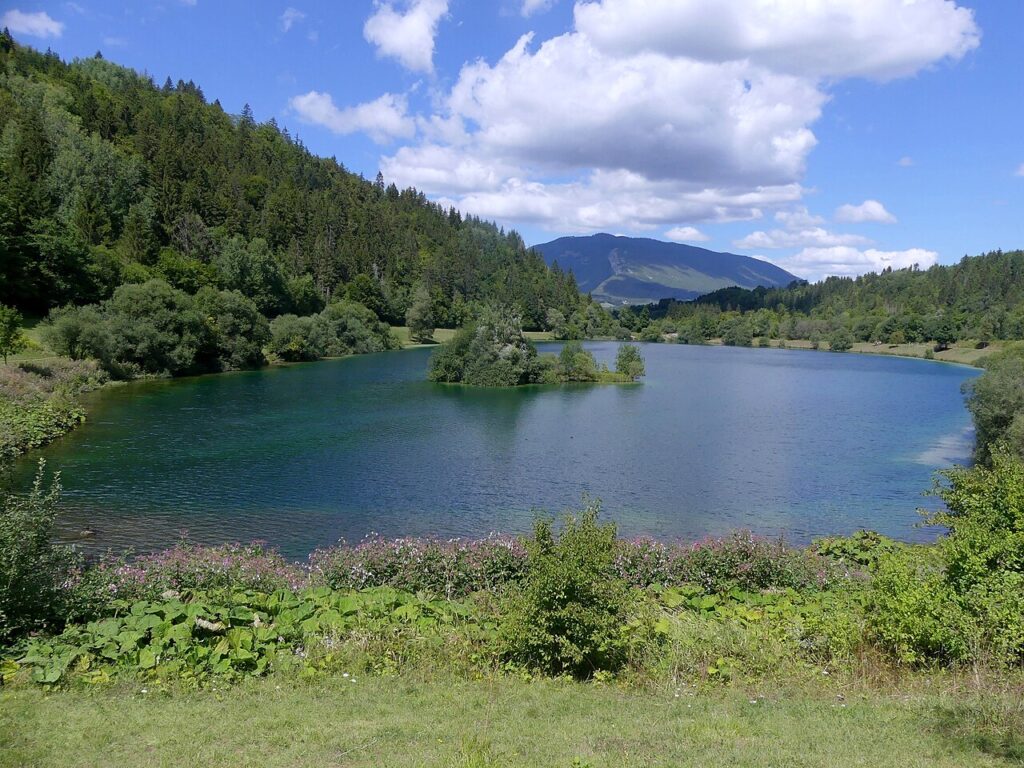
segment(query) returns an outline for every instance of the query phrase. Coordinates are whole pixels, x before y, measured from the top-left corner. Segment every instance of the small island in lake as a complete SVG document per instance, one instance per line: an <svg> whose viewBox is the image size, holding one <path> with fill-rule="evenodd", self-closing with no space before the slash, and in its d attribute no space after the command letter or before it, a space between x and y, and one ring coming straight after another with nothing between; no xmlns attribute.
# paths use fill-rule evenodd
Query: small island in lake
<svg viewBox="0 0 1024 768"><path fill-rule="evenodd" d="M591 352L584 349L579 341L567 341L559 354L538 354L536 347L523 335L521 317L515 310L498 307L486 307L477 319L461 329L432 356L427 379L436 382L488 387L507 387L534 384L554 384L574 382L632 383L645 374L644 362L638 348L630 344L623 344L618 351L615 371L610 371L605 364L598 365Z"/></svg>

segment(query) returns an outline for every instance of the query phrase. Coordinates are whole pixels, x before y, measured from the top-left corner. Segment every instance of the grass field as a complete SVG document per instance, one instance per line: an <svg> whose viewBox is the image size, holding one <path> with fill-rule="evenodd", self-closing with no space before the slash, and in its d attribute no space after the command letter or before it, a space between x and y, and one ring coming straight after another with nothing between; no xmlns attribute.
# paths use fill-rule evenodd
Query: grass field
<svg viewBox="0 0 1024 768"><path fill-rule="evenodd" d="M473 682L429 682L400 678L365 678L360 676L303 683L270 679L215 691L165 693L143 688L52 693L28 689L0 692L0 766L258 766L264 768L279 766L577 766L756 766L905 768L1020 765L1024 759L1022 735L978 728L987 715L968 697L943 694L896 697L843 695L825 687L816 695L797 692L786 695L730 690L693 695L685 689L660 693L629 691L614 687L553 681L528 683L506 678Z"/></svg>

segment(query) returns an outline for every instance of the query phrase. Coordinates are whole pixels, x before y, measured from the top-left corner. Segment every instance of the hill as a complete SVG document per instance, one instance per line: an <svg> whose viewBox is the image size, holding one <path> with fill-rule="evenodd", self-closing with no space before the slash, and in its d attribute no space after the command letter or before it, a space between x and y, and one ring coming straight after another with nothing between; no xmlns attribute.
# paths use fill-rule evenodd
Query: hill
<svg viewBox="0 0 1024 768"><path fill-rule="evenodd" d="M567 316L588 306L569 276L548 268L540 256L528 250L518 234L428 201L421 192L362 178L332 158L317 157L272 120L259 124L247 106L236 116L208 99L194 81L155 83L149 77L96 56L67 63L55 55L17 44L5 30L0 36L0 299L36 316L67 304L90 304L108 299L119 285L159 279L191 295L206 287L243 292L267 318L289 312L307 316L343 296L363 304L387 322L400 325L416 291L425 288L438 326L459 326L476 301L500 300L517 306L528 329L540 329L552 308Z"/></svg>
<svg viewBox="0 0 1024 768"><path fill-rule="evenodd" d="M548 263L573 272L580 289L591 294L597 300L611 305L644 304L664 298L690 300L719 289L735 286L746 288L785 286L798 278L768 262L736 254L717 252L689 245L600 233L581 237L564 237L535 246Z"/></svg>

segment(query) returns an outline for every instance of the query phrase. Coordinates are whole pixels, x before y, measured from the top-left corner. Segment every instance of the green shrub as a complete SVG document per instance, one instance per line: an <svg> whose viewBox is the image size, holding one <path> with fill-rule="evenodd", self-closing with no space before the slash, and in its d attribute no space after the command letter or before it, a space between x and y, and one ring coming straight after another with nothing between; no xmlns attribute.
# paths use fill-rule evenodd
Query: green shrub
<svg viewBox="0 0 1024 768"><path fill-rule="evenodd" d="M598 377L597 365L592 353L584 349L580 341L567 341L558 355L558 372L561 380L571 382L589 382L596 381Z"/></svg>
<svg viewBox="0 0 1024 768"><path fill-rule="evenodd" d="M946 662L967 661L975 655L977 647L977 630L971 618L962 608L958 597L946 581L940 553L930 548L896 552L882 558L873 577L869 615L873 635L883 648L902 661L916 664L936 660Z"/></svg>
<svg viewBox="0 0 1024 768"><path fill-rule="evenodd" d="M632 382L645 375L645 365L639 349L637 346L630 344L624 344L619 347L616 358L616 372L626 377Z"/></svg>
<svg viewBox="0 0 1024 768"><path fill-rule="evenodd" d="M950 532L931 550L927 560L913 553L897 552L880 558L873 585L873 627L882 644L904 660L915 662L930 660L957 661L984 658L1013 665L1024 659L1024 464L1003 444L991 449L991 467L956 468L943 473L949 483L937 490L946 508L931 517L931 522L946 526Z"/></svg>
<svg viewBox="0 0 1024 768"><path fill-rule="evenodd" d="M69 549L51 544L50 538L56 515L60 490L59 477L55 476L48 488L44 486L45 463L41 461L33 486L27 494L6 493L0 501L0 626L0 645L27 632L60 623L62 615L63 585L70 575L74 565L73 553Z"/></svg>
<svg viewBox="0 0 1024 768"><path fill-rule="evenodd" d="M615 524L598 524L599 505L591 504L578 517L568 516L559 535L555 535L551 521L542 519L535 524L533 536L525 542L529 554L527 570L521 586L507 597L507 617L500 630L503 657L512 663L553 675L568 674L578 678L589 678L598 672L617 672L626 661L627 649L624 631L629 591L624 582L613 575L616 537Z"/></svg>
<svg viewBox="0 0 1024 768"><path fill-rule="evenodd" d="M816 540L813 545L813 551L820 556L833 560L839 564L871 570L875 568L880 558L894 551L901 546L899 543L874 531L860 530L847 537L827 537Z"/></svg>
<svg viewBox="0 0 1024 768"><path fill-rule="evenodd" d="M830 335L828 340L831 352L848 352L852 347L855 340L849 330L844 327L839 327Z"/></svg>

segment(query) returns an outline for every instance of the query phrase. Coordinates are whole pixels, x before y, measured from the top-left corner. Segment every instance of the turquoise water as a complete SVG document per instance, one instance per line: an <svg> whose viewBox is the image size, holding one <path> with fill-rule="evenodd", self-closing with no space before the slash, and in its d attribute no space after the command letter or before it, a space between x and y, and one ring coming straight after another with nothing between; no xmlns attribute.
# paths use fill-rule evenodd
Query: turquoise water
<svg viewBox="0 0 1024 768"><path fill-rule="evenodd" d="M744 528L802 543L815 536L869 527L909 541L935 535L915 526L935 469L968 459L972 437L959 386L977 372L969 368L880 356L673 345L643 345L648 374L642 384L474 390L424 382L429 350L421 349L187 380L136 383L96 394L87 424L56 444L27 458L19 467L26 476L40 453L63 474L65 510L62 532L69 538L86 527L97 532L87 546L146 549L171 545L183 530L200 543L262 539L297 557L343 537L355 542L367 534L467 536L526 531L538 509L557 512L578 504L583 493L599 498L623 534L688 539ZM614 361L615 343L587 343L599 361Z"/></svg>

